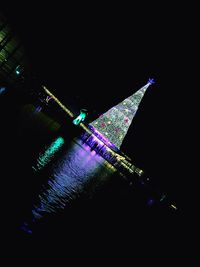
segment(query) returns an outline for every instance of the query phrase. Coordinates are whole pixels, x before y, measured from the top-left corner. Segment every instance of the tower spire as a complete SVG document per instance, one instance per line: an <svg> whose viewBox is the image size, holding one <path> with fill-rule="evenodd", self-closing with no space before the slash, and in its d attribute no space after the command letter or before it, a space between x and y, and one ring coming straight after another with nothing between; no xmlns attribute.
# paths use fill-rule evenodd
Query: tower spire
<svg viewBox="0 0 200 267"><path fill-rule="evenodd" d="M98 118L91 123L90 125L95 128L95 132L96 131L108 139L116 148L120 149L120 147L126 135L134 117L138 109L140 103L147 89L154 81L153 79L149 79L146 85L144 86L132 95L127 98L120 103L113 107L103 114Z"/></svg>

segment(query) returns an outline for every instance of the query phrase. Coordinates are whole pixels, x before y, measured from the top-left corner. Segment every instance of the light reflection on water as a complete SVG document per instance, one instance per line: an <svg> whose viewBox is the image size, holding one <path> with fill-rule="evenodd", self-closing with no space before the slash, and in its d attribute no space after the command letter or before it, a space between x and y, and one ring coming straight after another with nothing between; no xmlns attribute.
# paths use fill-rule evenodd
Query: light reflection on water
<svg viewBox="0 0 200 267"><path fill-rule="evenodd" d="M66 214L68 211L67 207L75 200L85 196L89 199L94 195L97 189L107 182L109 182L112 176L117 170L108 163L107 161L90 149L88 145L82 142L80 138L75 138L70 142L71 137L60 134L54 135L53 139L49 143L49 138L45 139L41 137L41 141L37 145L37 140L40 140L39 135L40 129L36 127L39 131L35 130L38 135L31 138L30 134L26 132L23 134L28 137L26 138L29 149L25 149L26 153L25 159L28 159L27 150L30 155L30 160L33 172L31 172L32 177L28 176L35 182L30 182L31 185L35 183L36 190L32 189L30 193L33 194L33 199L30 199L25 217L20 228L30 234L34 225L51 217L56 217L56 214L62 213ZM46 116L44 121L40 124L42 116L41 109L37 110L34 114L37 118L38 125L44 126L47 120ZM32 114L33 110L31 109L28 114ZM48 133L53 133L50 129ZM50 144L45 145L46 141Z"/></svg>
<svg viewBox="0 0 200 267"><path fill-rule="evenodd" d="M62 147L64 143L64 139L61 137L57 137L45 150L42 154L40 151L39 157L38 157L36 166L32 166L32 169L36 171L40 170L41 169L47 165L55 155L58 150Z"/></svg>
<svg viewBox="0 0 200 267"><path fill-rule="evenodd" d="M38 201L33 205L32 214L32 220L34 221L42 218L48 214L52 214L57 213L64 209L67 205L69 203L87 191L88 197L92 196L98 186L100 186L108 180L116 170L116 169L112 166L94 151L91 151L89 146L85 144L82 144L82 141L78 139L74 139L66 151L61 154L56 160L51 157L55 154L50 152L51 156L47 159L48 164L51 159L52 161L49 166L50 170L50 175L46 184L43 185L38 197ZM44 165L44 161L40 159L41 154L37 161L37 170L39 171ZM46 151L53 151L51 148L57 142L54 140L52 144L48 147ZM64 144L63 139L58 139L62 141L60 144ZM49 154L46 152L41 155L43 155L43 156Z"/></svg>

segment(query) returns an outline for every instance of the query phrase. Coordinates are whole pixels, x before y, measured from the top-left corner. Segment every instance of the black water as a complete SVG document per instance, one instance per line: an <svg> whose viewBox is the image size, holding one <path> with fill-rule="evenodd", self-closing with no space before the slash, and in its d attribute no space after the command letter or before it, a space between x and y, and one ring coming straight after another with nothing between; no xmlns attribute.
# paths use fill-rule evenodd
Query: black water
<svg viewBox="0 0 200 267"><path fill-rule="evenodd" d="M55 236L60 237L90 236L125 235L132 235L132 231L148 231L147 229L159 220L159 225L165 224L166 216L171 218L171 214L166 213L161 210L155 210L147 207L145 198L142 191L129 184L116 169L112 168L107 162L93 151L71 130L70 126L63 128L59 121L56 121L44 107L22 102L18 99L7 97L2 104L2 142L2 215L3 227L7 234L16 238L49 237Z"/></svg>

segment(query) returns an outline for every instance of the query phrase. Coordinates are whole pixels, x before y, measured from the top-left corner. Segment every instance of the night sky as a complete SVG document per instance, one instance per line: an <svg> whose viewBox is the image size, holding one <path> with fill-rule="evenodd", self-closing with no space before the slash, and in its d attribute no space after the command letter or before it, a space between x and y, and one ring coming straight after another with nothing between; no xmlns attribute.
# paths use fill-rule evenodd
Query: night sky
<svg viewBox="0 0 200 267"><path fill-rule="evenodd" d="M182 206L183 197L182 193L184 152L187 146L184 139L185 130L185 120L189 121L189 115L182 112L186 105L188 85L187 77L188 65L192 56L191 47L186 44L186 40L191 39L191 25L187 20L188 10L182 8L163 5L158 7L142 5L123 8L117 5L109 6L78 6L73 7L69 6L38 6L27 3L23 8L19 6L10 10L8 6L3 10L22 40L34 74L59 97L62 102L66 104L70 97L78 108L88 108L91 117L98 113L102 113L132 94L143 86L149 78L154 78L156 83L148 89L122 147L123 151L135 159L136 165L147 171L166 191L170 193L177 203Z"/></svg>

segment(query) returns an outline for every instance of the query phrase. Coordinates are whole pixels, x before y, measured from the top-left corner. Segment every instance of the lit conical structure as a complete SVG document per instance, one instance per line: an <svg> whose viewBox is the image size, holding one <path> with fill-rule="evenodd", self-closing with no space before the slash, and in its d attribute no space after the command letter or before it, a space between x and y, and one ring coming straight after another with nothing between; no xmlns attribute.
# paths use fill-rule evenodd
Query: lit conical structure
<svg viewBox="0 0 200 267"><path fill-rule="evenodd" d="M149 79L148 83L132 95L124 100L120 103L110 109L99 117L90 124L95 130L99 137L99 134L103 135L107 139L118 149L120 149L120 147L126 135L134 117L138 109L140 103L148 87L153 83L153 79Z"/></svg>

